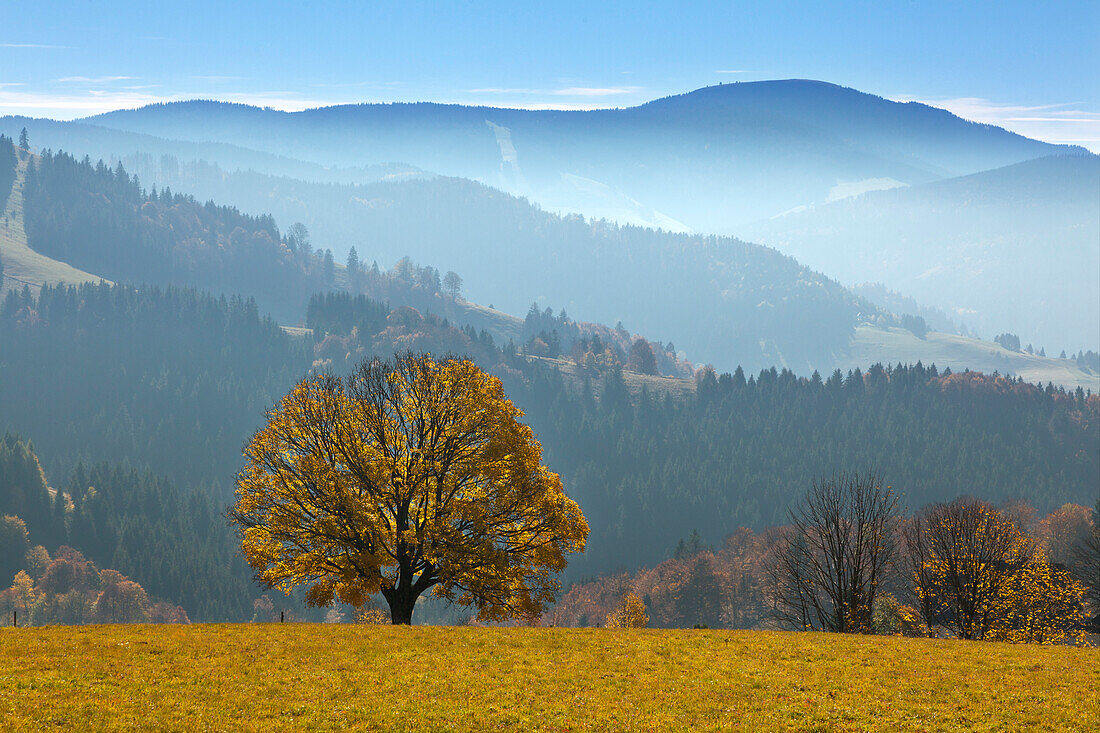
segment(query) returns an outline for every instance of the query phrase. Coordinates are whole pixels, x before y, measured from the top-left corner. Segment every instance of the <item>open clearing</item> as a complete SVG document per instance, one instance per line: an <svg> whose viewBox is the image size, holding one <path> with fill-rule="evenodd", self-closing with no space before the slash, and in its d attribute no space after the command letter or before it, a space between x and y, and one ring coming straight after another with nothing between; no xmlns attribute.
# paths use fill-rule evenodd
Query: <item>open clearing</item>
<svg viewBox="0 0 1100 733"><path fill-rule="evenodd" d="M971 370L990 374L996 371L1021 377L1029 383L1053 382L1071 389L1081 386L1094 392L1100 391L1100 375L1081 369L1074 360L1046 357L1008 350L995 343L946 333L929 332L924 340L901 328L880 328L863 325L856 328L848 355L840 360L842 369L860 368L864 370L874 362L914 364L920 359L926 367L934 363L940 371L949 366L954 371Z"/></svg>
<svg viewBox="0 0 1100 733"><path fill-rule="evenodd" d="M7 731L44 730L558 730L943 730L956 731L1091 730L1100 717L1100 649L754 631L679 631L529 628L410 627L295 624L0 628L0 727Z"/></svg>
<svg viewBox="0 0 1100 733"><path fill-rule="evenodd" d="M3 281L0 285L0 295L9 290L20 290L27 285L36 291L45 283L79 284L85 282L111 282L104 279L77 269L67 264L40 254L28 246L23 221L23 185L29 158L27 154L17 151L19 159L15 181L6 205L0 215L0 257L4 265Z"/></svg>

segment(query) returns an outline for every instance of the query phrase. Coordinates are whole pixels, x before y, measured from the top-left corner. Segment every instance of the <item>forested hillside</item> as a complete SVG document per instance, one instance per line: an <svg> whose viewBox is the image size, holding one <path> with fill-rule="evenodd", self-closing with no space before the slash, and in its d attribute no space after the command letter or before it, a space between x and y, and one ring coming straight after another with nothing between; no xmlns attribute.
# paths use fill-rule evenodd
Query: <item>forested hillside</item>
<svg viewBox="0 0 1100 733"><path fill-rule="evenodd" d="M49 475L64 481L77 463L126 462L172 476L187 486L217 483L223 492L237 469L241 444L261 419L264 410L307 370L312 359L305 344L288 336L271 320L261 317L254 301L201 295L192 290L95 286L44 288L38 297L28 292L10 293L0 306L0 427L32 438Z"/></svg>
<svg viewBox="0 0 1100 733"><path fill-rule="evenodd" d="M74 557L64 549L70 546L102 568L109 568L136 580L152 596L179 604L198 620L247 619L255 593L248 582L249 573L222 518L223 502L200 491L182 491L152 473L117 464L78 465L67 482L52 489L31 444L10 433L0 439L0 518L9 525L0 529L0 591L6 589L16 571L25 568L40 587L42 605L32 613L31 623L84 623L94 620L86 594L99 589L99 574L83 565L84 557ZM134 620L105 617L101 610L99 622ZM9 531L25 527L23 539ZM63 562L51 569L50 555Z"/></svg>
<svg viewBox="0 0 1100 733"><path fill-rule="evenodd" d="M0 211L4 210L15 179L17 160L12 139L0 134Z"/></svg>
<svg viewBox="0 0 1100 733"><path fill-rule="evenodd" d="M528 202L468 180L442 177L365 185L314 184L252 173L228 173L211 166L152 161L139 157L132 159L144 180L233 203L254 214L270 212L285 226L298 221L306 223L316 247L332 248L339 258L353 246L364 264L373 259L385 268L405 256L463 275L467 298L516 314L524 313L532 300L566 310L579 320L612 324L621 321L651 338L674 342L693 360L731 369L740 363L753 369L778 363L804 371L833 366L835 354L843 352L860 316L876 317L881 311L828 278L771 249L725 237L683 235L547 213Z"/></svg>
<svg viewBox="0 0 1100 733"><path fill-rule="evenodd" d="M249 217L230 207L199 203L195 199L166 190L145 192L121 165L112 168L63 154L45 153L29 165L24 188L24 221L29 247L40 253L113 280L147 284L196 286L217 293L244 293L256 297L266 312L288 318L301 311L309 294L325 284L322 264L309 257L297 257L283 242L271 216Z"/></svg>
<svg viewBox="0 0 1100 733"><path fill-rule="evenodd" d="M524 345L497 344L491 336L403 306L393 310L365 299L346 304L315 299L312 318L328 335L315 341L290 339L246 301L216 299L189 291L87 286L43 289L42 297L10 295L0 310L0 431L16 431L33 441L51 479L71 496L82 496L82 485L105 486L91 503L111 519L94 521L95 532L67 536L81 551L150 585L171 559L125 557L145 542L174 547L182 567L222 562L193 548L227 548L229 531L215 507L227 502L243 444L267 410L311 365L340 373L361 357L408 348L469 355L502 378L507 393L522 409L544 448L544 458L580 503L592 529L587 552L570 564L569 578L658 562L695 529L713 543L741 525L758 529L782 522L788 505L814 478L836 468L877 467L911 507L965 493L994 500L1023 499L1044 512L1067 501L1089 504L1100 488L1100 398L971 373L946 374L919 365L807 378L769 368L751 376L700 371L695 392L673 397L628 390L614 344L604 346L601 361L581 354L580 365L566 377L550 361L524 356ZM221 602L198 588L193 596L168 596L197 620L237 612L249 599ZM167 527L141 535L144 516L163 518ZM137 474L109 467L92 474L89 465L128 464ZM186 524L174 528L169 518L184 505ZM211 500L208 511L192 507ZM186 538L205 532L201 543Z"/></svg>

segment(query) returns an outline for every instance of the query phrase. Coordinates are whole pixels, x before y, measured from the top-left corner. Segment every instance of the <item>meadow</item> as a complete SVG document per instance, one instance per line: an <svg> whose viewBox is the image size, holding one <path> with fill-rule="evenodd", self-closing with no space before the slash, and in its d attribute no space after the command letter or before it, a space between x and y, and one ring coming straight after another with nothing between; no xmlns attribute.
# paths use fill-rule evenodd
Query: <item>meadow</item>
<svg viewBox="0 0 1100 733"><path fill-rule="evenodd" d="M23 218L23 197L22 192L27 163L25 159L19 163L16 180L6 203L0 213L0 258L4 266L4 277L0 285L0 295L9 290L20 290L25 286L30 286L35 290L45 282L77 284L88 282L110 281L77 269L69 265L36 252L28 247Z"/></svg>
<svg viewBox="0 0 1100 733"><path fill-rule="evenodd" d="M0 628L0 728L6 731L55 730L466 730L746 730L931 731L1092 730L1100 717L1100 649L958 641L752 631L357 626L290 624Z"/></svg>

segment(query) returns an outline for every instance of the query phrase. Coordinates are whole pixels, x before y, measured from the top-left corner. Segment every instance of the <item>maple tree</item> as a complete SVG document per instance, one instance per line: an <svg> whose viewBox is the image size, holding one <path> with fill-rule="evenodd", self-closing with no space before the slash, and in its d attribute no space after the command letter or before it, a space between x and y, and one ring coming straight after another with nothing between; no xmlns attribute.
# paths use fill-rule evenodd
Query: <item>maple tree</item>
<svg viewBox="0 0 1100 733"><path fill-rule="evenodd" d="M410 624L416 600L430 588L435 596L475 607L479 619L536 618L553 599L568 553L583 551L589 528L577 503L566 496L559 476L541 464L541 447L530 428L518 421L523 413L506 398L500 381L467 360L407 352L388 362L365 360L344 379L328 375L306 377L268 413L268 423L245 448L246 466L239 475L233 519L239 529L244 555L263 584L287 592L306 584L306 601L315 606L330 606L335 599L359 607L374 593L381 593L388 603L393 624Z"/></svg>

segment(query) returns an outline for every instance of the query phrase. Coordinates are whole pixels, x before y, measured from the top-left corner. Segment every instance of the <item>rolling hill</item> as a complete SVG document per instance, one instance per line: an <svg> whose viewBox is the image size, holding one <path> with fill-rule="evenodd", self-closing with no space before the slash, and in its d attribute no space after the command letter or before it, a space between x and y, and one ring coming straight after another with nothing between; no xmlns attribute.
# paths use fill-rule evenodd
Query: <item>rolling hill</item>
<svg viewBox="0 0 1100 733"><path fill-rule="evenodd" d="M850 187L923 183L1061 152L1084 151L1030 140L998 128L968 122L946 112L917 103L900 103L819 81L787 80L720 85L630 108L576 112L533 111L420 103L346 105L289 113L214 102L182 102L107 113L85 120L96 125L176 139L230 143L273 153L294 150L297 157L325 165L359 165L396 160L448 175L472 178L534 200L547 207L634 223L721 233L756 219L825 200L846 182Z"/></svg>
<svg viewBox="0 0 1100 733"><path fill-rule="evenodd" d="M984 333L1013 332L1048 351L1100 349L1100 156L1049 156L967 176L886 191L877 191L764 220L743 229L749 238L774 246L812 267L823 269L843 282L878 281L926 303L935 304Z"/></svg>
<svg viewBox="0 0 1100 733"><path fill-rule="evenodd" d="M244 213L172 194L154 196L118 182L118 172L60 155L47 155L52 175L37 175L41 206L31 210L30 245L20 251L124 281L190 285L256 297L263 308L288 324L300 323L309 294L324 287L319 249L333 239L358 242L362 261L393 262L407 255L464 274L467 297L459 321L490 330L499 340L518 339L517 323L506 314L525 312L532 300L565 309L585 322L627 322L633 331L672 342L696 363L712 362L720 369L782 365L803 372L919 360L953 368L993 369L1072 386L1097 387L1097 380L1068 361L987 359L992 344L962 339L947 354L932 341L887 331L900 324L896 317L771 249L730 239L671 234L553 215L516 198L463 179L437 177L364 185L314 183L253 172L228 173L208 163L183 163L171 157L131 156L125 160L145 180L244 206ZM284 224L302 215L313 226L318 251L308 257L290 252L263 207L270 206ZM345 269L336 265L332 287L348 287ZM416 300L407 303L443 313L443 303ZM406 303L401 292L374 294ZM355 232L370 232L369 240L354 240Z"/></svg>
<svg viewBox="0 0 1100 733"><path fill-rule="evenodd" d="M25 286L36 290L46 283L78 284L86 282L111 282L106 279L75 268L68 264L39 253L28 246L23 217L23 187L29 155L19 152L19 158L14 170L13 183L0 216L0 260L3 264L3 277L0 283L0 296L8 290L20 290Z"/></svg>

